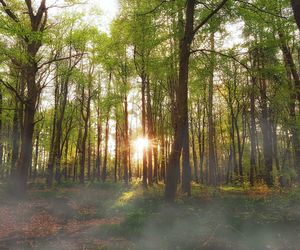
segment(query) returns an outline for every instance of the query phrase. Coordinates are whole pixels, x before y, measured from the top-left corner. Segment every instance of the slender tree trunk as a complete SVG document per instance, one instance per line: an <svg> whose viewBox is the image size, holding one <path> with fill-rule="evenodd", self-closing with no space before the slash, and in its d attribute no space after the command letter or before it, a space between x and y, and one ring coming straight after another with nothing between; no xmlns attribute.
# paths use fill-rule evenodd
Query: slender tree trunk
<svg viewBox="0 0 300 250"><path fill-rule="evenodd" d="M69 167L68 161L69 147L69 137L67 137L65 147L64 156L65 160L64 158L65 164L64 173L65 181L67 181L69 177L68 171Z"/></svg>
<svg viewBox="0 0 300 250"><path fill-rule="evenodd" d="M215 155L214 134L214 129L213 108L213 103L214 81L214 61L215 59L213 54L212 56L210 70L211 70L210 75L208 91L208 144L208 161L209 179L209 183L212 185L216 185L216 166ZM215 41L214 34L215 33L211 32L210 43L211 41L211 50L214 50L215 46Z"/></svg>
<svg viewBox="0 0 300 250"><path fill-rule="evenodd" d="M119 140L118 125L119 127L118 120L116 120L115 135L115 151L114 168L114 181L117 182L117 173L118 159L119 161L118 156Z"/></svg>
<svg viewBox="0 0 300 250"><path fill-rule="evenodd" d="M18 109L20 108L19 102L16 100L15 108L14 113L13 119L12 138L12 146L11 165L11 175L12 179L15 179L16 175L16 163L18 158L20 145L20 126L19 113Z"/></svg>
<svg viewBox="0 0 300 250"><path fill-rule="evenodd" d="M50 149L48 163L47 176L47 180L46 178L48 188L52 186L53 182L54 169L55 157L55 148L56 132L57 118L58 114L59 96L59 88L57 80L55 83L54 98L54 103L55 101L54 108L54 114L52 126L51 140L50 145Z"/></svg>
<svg viewBox="0 0 300 250"><path fill-rule="evenodd" d="M264 179L266 183L269 187L273 186L273 177L272 173L273 169L273 160L272 145L272 141L270 119L270 110L267 103L266 88L266 80L261 78L260 82L261 102L261 108L262 112L261 117L261 126L263 138L263 145L264 163L265 167L264 174Z"/></svg>
<svg viewBox="0 0 300 250"><path fill-rule="evenodd" d="M80 149L81 151L80 147L82 139L82 128L80 128L78 135L76 146L75 152L75 156L73 168L73 181L74 183L77 179L77 175L78 159L78 155L80 155Z"/></svg>
<svg viewBox="0 0 300 250"><path fill-rule="evenodd" d="M86 144L88 133L89 122L90 116L90 110L91 96L90 89L91 87L89 83L88 89L88 93L87 98L86 98L85 97L85 91L83 87L82 90L82 103L81 112L84 124L83 133L81 144L81 148L80 167L80 174L79 179L81 184L82 183L83 184L85 180L85 173L86 153ZM84 108L85 99L88 99L86 101L86 110L84 110Z"/></svg>
<svg viewBox="0 0 300 250"><path fill-rule="evenodd" d="M242 163L243 157L243 152L241 142L241 138L240 131L237 118L235 120L235 125L237 137L238 156L238 164L239 176L239 180L242 184L243 182L243 167Z"/></svg>
<svg viewBox="0 0 300 250"><path fill-rule="evenodd" d="M153 142L154 138L153 133L153 119L152 114L151 99L150 88L150 84L149 77L146 81L146 86L147 106L147 116L148 134L148 138L149 142L148 149L148 167L147 165L148 170L147 174L149 187L153 185L153 163L152 165Z"/></svg>
<svg viewBox="0 0 300 250"><path fill-rule="evenodd" d="M124 145L125 149L123 151L123 157L124 175L124 180L127 185L129 180L128 171L128 163L129 149L130 145L129 144L128 127L128 98L126 93L124 101L124 139Z"/></svg>
<svg viewBox="0 0 300 250"><path fill-rule="evenodd" d="M38 131L36 136L35 149L34 165L34 169L33 178L35 180L37 176L38 161L39 159L39 151L40 135L40 131Z"/></svg>
<svg viewBox="0 0 300 250"><path fill-rule="evenodd" d="M96 164L97 174L97 178L98 182L100 180L101 172L101 151L102 133L102 127L100 113L100 109L101 108L97 107L97 153Z"/></svg>
<svg viewBox="0 0 300 250"><path fill-rule="evenodd" d="M142 98L142 126L143 138L146 138L146 77L143 73L141 76L142 84L141 88ZM144 146L143 151L143 185L145 189L147 186L148 171L147 168L147 150Z"/></svg>
<svg viewBox="0 0 300 250"><path fill-rule="evenodd" d="M158 151L158 143L155 135L155 139L153 141L154 144L153 149L154 166L154 171L153 178L155 183L158 183L159 178L158 173L159 175L159 168Z"/></svg>
<svg viewBox="0 0 300 250"><path fill-rule="evenodd" d="M256 160L257 159L256 152L256 130L255 111L255 91L254 93L255 87L255 79L253 79L252 82L251 90L250 95L250 142L251 146L250 159L250 178L249 176L250 185L253 186L254 184L255 178Z"/></svg>
<svg viewBox="0 0 300 250"><path fill-rule="evenodd" d="M194 179L197 183L199 182L198 173L198 162L197 155L195 147L195 133L194 122L192 117L192 115L190 119L191 129L191 140L193 157L194 173Z"/></svg>
<svg viewBox="0 0 300 250"><path fill-rule="evenodd" d="M109 128L109 116L107 116L105 128L105 141L104 156L102 172L102 174L101 178L103 182L105 182L107 175L107 166L108 150Z"/></svg>
<svg viewBox="0 0 300 250"><path fill-rule="evenodd" d="M88 131L89 129L88 138L88 155L87 170L88 170L87 177L90 182L91 178L91 159L92 155L91 142L91 123L89 120Z"/></svg>

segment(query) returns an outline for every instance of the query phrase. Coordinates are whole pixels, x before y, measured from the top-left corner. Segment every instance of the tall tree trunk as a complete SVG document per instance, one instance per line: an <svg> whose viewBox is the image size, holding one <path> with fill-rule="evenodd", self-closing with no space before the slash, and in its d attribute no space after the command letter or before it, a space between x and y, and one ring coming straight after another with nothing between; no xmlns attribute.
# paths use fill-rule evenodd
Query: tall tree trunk
<svg viewBox="0 0 300 250"><path fill-rule="evenodd" d="M142 87L141 85L142 103L142 128L143 138L146 138L146 77L144 73L141 75ZM143 149L143 179L142 181L145 188L147 187L148 170L147 169L147 150L145 146Z"/></svg>
<svg viewBox="0 0 300 250"><path fill-rule="evenodd" d="M27 101L24 105L24 119L23 128L21 136L21 142L20 153L19 157L17 161L17 179L15 189L17 195L24 195L27 189L28 170L31 166L32 162L33 135L35 123L34 119L35 115L38 96L39 95L36 80L36 75L38 70L37 66L35 62L31 62L24 74L27 91ZM29 45L29 54L34 58L35 58L37 51Z"/></svg>
<svg viewBox="0 0 300 250"><path fill-rule="evenodd" d="M16 163L18 158L20 145L20 127L19 112L20 104L16 97L16 99L15 108L13 118L12 138L12 146L11 165L11 176L13 180L15 179L16 175Z"/></svg>
<svg viewBox="0 0 300 250"><path fill-rule="evenodd" d="M64 176L66 182L68 180L70 175L68 174L69 170L68 172L69 168L68 160L69 148L69 135L66 139L65 147L64 156L64 166L65 164L64 171Z"/></svg>
<svg viewBox="0 0 300 250"><path fill-rule="evenodd" d="M150 86L150 82L149 77L146 81L146 86L147 106L147 115L148 135L148 141L149 139L148 148L148 167L147 177L149 186L152 186L153 184L153 165L152 163L153 143L154 138L153 133L153 119L152 114L151 99Z"/></svg>
<svg viewBox="0 0 300 250"><path fill-rule="evenodd" d="M97 151L96 164L97 174L97 178L98 182L100 180L101 172L101 151L102 133L102 125L101 123L100 108L98 104L97 111Z"/></svg>
<svg viewBox="0 0 300 250"><path fill-rule="evenodd" d="M82 183L83 184L85 180L85 173L86 153L86 144L88 133L89 124L90 114L90 110L91 96L90 89L91 87L89 83L88 90L88 94L86 98L85 95L85 91L83 87L82 90L82 102L81 113L83 120L84 124L83 130L83 134L81 144L81 148L80 167L80 174L79 179L81 184ZM86 110L84 110L84 107L85 99L87 99L86 102Z"/></svg>
<svg viewBox="0 0 300 250"><path fill-rule="evenodd" d="M265 167L264 174L264 179L266 183L269 187L273 186L273 177L272 173L273 169L273 158L272 141L271 130L272 132L270 121L270 110L267 103L266 80L264 79L260 79L261 104L261 126L263 138L263 147L264 163Z"/></svg>
<svg viewBox="0 0 300 250"><path fill-rule="evenodd" d="M194 14L196 1L192 0L188 0L186 7L186 18L184 34L180 41L179 50L179 84L176 92L177 98L177 112L178 110L177 125L174 140L167 170L167 174L165 192L166 199L172 201L174 200L177 188L178 177L177 173L180 166L180 156L182 148L184 147L183 163L184 173L183 180L184 182L182 191L190 193L190 176L189 153L188 119L188 82L189 66L190 48L193 37Z"/></svg>
<svg viewBox="0 0 300 250"><path fill-rule="evenodd" d="M291 124L291 129L292 139L295 155L295 168L298 174L298 179L300 183L300 138L299 140L300 129L297 124L296 105L296 101L297 99L300 106L300 77L295 64L291 51L286 41L286 39L283 33L279 31L279 36L281 45L281 49L283 54L285 65L287 72L292 75L295 84L289 83L290 92L289 109L289 113L291 120L292 126ZM295 3L299 9L299 3L297 4Z"/></svg>
<svg viewBox="0 0 300 250"><path fill-rule="evenodd" d="M47 186L50 187L52 186L53 182L54 169L55 159L55 153L56 133L56 129L58 112L59 98L59 86L57 81L55 82L54 97L54 103L55 101L54 108L54 114L52 126L52 131L51 135L50 148L48 163L47 176Z"/></svg>
<svg viewBox="0 0 300 250"><path fill-rule="evenodd" d="M205 142L205 117L206 119L205 112L205 108L202 112L202 118L201 115L201 109L200 100L198 100L197 106L197 110L198 128L198 134L197 132L198 139L198 143L200 162L199 161L200 171L200 183L203 184L204 184L204 168L203 170L204 160Z"/></svg>
<svg viewBox="0 0 300 250"><path fill-rule="evenodd" d="M114 168L114 181L117 182L117 173L118 159L119 161L118 155L119 157L118 153L119 143L119 137L118 139L119 135L118 130L119 130L118 126L119 126L118 120L116 120L115 133L115 151Z"/></svg>
<svg viewBox="0 0 300 250"><path fill-rule="evenodd" d="M238 123L238 121L237 116L235 120L235 125L237 137L237 141L238 155L238 165L239 175L239 179L240 183L243 183L243 166L242 162L243 158L243 154L241 138L240 131Z"/></svg>
<svg viewBox="0 0 300 250"><path fill-rule="evenodd" d="M73 167L73 181L74 183L77 179L77 175L78 159L78 154L80 157L80 149L81 151L80 147L82 139L82 128L80 128L78 135L76 146L75 153L75 157Z"/></svg>
<svg viewBox="0 0 300 250"><path fill-rule="evenodd" d="M87 170L88 170L87 177L90 182L91 178L91 160L92 156L91 135L91 123L89 120L88 131L89 129L88 138L88 155Z"/></svg>
<svg viewBox="0 0 300 250"><path fill-rule="evenodd" d="M252 83L250 93L250 142L251 146L250 159L250 178L249 176L250 185L253 186L254 184L255 179L256 159L257 159L256 152L256 130L255 111L255 79L252 79Z"/></svg>
<svg viewBox="0 0 300 250"><path fill-rule="evenodd" d="M104 156L102 172L101 178L104 183L107 177L107 165L108 151L108 147L109 131L109 115L107 114L105 129L105 141Z"/></svg>
<svg viewBox="0 0 300 250"><path fill-rule="evenodd" d="M37 176L38 163L39 157L39 151L40 135L40 131L38 131L36 135L35 149L34 164L34 168L33 179L35 180Z"/></svg>
<svg viewBox="0 0 300 250"><path fill-rule="evenodd" d="M211 59L210 74L208 92L208 144L208 161L209 179L209 183L212 185L216 185L216 168L217 168L215 159L215 155L214 134L214 129L213 108L213 103L214 81L214 69L215 65L214 61L215 59L213 54ZM210 43L212 52L215 48L215 43L214 32L211 32Z"/></svg>
<svg viewBox="0 0 300 250"><path fill-rule="evenodd" d="M129 180L128 171L128 165L129 147L130 147L129 142L129 137L128 132L129 134L128 127L128 98L126 93L124 100L124 120L124 144L123 157L124 175L124 180L127 185Z"/></svg>
<svg viewBox="0 0 300 250"><path fill-rule="evenodd" d="M191 139L192 149L193 158L194 172L194 179L197 183L199 182L198 173L198 162L196 150L195 145L195 130L194 121L192 117L192 114L190 119L191 129L191 137L192 141Z"/></svg>

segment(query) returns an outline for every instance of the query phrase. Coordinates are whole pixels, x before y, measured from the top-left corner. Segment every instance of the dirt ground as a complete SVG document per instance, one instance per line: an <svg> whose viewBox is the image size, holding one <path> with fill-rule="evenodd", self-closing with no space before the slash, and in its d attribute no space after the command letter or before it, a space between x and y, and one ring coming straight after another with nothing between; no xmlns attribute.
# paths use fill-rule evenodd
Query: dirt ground
<svg viewBox="0 0 300 250"><path fill-rule="evenodd" d="M285 192L245 191L227 189L215 191L201 189L201 187L194 187L192 197L180 197L173 205L163 202L163 188L159 186L144 192L139 185L133 185L126 187L121 184L110 183L84 186L74 185L59 187L50 190L39 187L32 187L26 198L20 200L14 199L3 192L0 197L0 249L149 249L219 249L246 250L251 249L300 250L300 195L298 190Z"/></svg>

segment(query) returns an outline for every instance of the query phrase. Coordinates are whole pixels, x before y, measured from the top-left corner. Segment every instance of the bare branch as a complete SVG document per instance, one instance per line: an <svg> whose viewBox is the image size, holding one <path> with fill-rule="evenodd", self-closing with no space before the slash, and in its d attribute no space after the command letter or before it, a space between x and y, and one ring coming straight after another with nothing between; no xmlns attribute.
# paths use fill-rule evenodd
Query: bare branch
<svg viewBox="0 0 300 250"><path fill-rule="evenodd" d="M167 0L164 0L162 1L152 9L146 12L136 14L138 15L138 16L151 14L152 13L159 9L163 4L167 2Z"/></svg>
<svg viewBox="0 0 300 250"><path fill-rule="evenodd" d="M32 21L34 19L34 15L32 5L32 1L30 0L25 0L25 2L27 6L28 12L31 19Z"/></svg>
<svg viewBox="0 0 300 250"><path fill-rule="evenodd" d="M199 29L203 27L219 10L229 1L227 0L222 0L214 10L195 27L193 31L193 35L195 35Z"/></svg>
<svg viewBox="0 0 300 250"><path fill-rule="evenodd" d="M9 8L4 0L0 0L0 2L4 8L4 10L9 17L14 21L18 23L19 21L18 17L12 12L10 8Z"/></svg>
<svg viewBox="0 0 300 250"><path fill-rule="evenodd" d="M250 71L250 69L248 65L242 62L238 59L237 59L235 55L232 55L226 54L222 52L213 50L205 49L196 49L198 50L193 50L190 52L191 54L199 52L205 53L205 52L218 54L219 55L223 57L229 58L235 61L245 68L248 71Z"/></svg>
<svg viewBox="0 0 300 250"><path fill-rule="evenodd" d="M269 15L283 19L287 19L288 18L281 15L275 13L261 8L252 3L246 1L240 0L236 0L236 1L241 3L245 5L247 5L253 8L254 9L249 9L253 11L254 10L256 10Z"/></svg>
<svg viewBox="0 0 300 250"><path fill-rule="evenodd" d="M51 63L65 60L75 57L81 57L87 53L79 53L81 54L77 54L66 57L60 58L55 58L51 60L41 64L38 68L39 69L40 69L46 65L51 64Z"/></svg>
<svg viewBox="0 0 300 250"><path fill-rule="evenodd" d="M25 103L24 99L23 98L15 88L8 83L4 81L1 79L0 78L0 82L9 90L14 93L19 100L23 103Z"/></svg>

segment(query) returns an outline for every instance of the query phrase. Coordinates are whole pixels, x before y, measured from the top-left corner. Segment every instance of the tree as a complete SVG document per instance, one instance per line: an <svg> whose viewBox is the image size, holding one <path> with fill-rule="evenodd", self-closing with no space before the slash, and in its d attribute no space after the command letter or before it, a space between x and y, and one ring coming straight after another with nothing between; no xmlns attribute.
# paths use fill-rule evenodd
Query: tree
<svg viewBox="0 0 300 250"><path fill-rule="evenodd" d="M171 152L169 165L167 169L167 179L165 193L166 199L171 200L175 198L176 189L178 180L176 176L179 167L180 153L183 147L184 148L183 163L184 174L183 179L183 191L189 193L190 193L190 172L189 153L188 116L188 86L189 62L191 46L195 35L226 3L228 0L224 0L198 24L194 28L194 18L196 3L194 0L188 0L185 9L185 23L184 32L180 40L179 47L179 81L177 91L176 89L178 118L176 120L177 126Z"/></svg>

